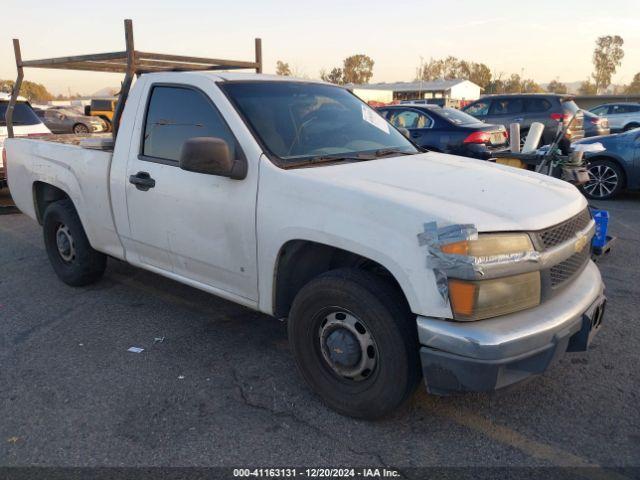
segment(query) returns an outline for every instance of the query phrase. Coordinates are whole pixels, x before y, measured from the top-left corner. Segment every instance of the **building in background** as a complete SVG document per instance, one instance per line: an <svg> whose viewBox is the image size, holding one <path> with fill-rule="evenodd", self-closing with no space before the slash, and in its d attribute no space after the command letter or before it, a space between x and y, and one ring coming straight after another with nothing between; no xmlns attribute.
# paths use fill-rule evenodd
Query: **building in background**
<svg viewBox="0 0 640 480"><path fill-rule="evenodd" d="M349 85L345 86L363 100L369 103L378 104L387 104L405 101L425 101L425 103L434 103L443 106L460 106L480 98L482 88L469 80L459 79L451 80L423 81Z"/></svg>

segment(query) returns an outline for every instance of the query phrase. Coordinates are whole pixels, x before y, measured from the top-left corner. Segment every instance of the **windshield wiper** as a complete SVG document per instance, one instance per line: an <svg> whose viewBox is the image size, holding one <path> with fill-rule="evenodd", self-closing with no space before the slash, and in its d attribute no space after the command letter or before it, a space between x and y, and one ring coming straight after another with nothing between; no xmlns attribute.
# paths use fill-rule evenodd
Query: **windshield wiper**
<svg viewBox="0 0 640 480"><path fill-rule="evenodd" d="M380 149L375 151L374 154L376 158L390 155L394 154L401 155L413 155L419 152L409 152L397 149L389 148L386 149Z"/></svg>
<svg viewBox="0 0 640 480"><path fill-rule="evenodd" d="M305 162L308 163L332 162L346 161L363 161L372 160L378 157L374 155L364 155L360 154L358 155L338 155L320 156L312 157Z"/></svg>
<svg viewBox="0 0 640 480"><path fill-rule="evenodd" d="M408 152L390 148L388 149L380 149L373 152L367 153L341 155L337 154L331 155L322 155L311 157L307 159L301 159L294 161L290 161L287 163L287 167L301 166L320 163L326 163L346 161L368 161L394 154L395 155L412 155L420 152Z"/></svg>

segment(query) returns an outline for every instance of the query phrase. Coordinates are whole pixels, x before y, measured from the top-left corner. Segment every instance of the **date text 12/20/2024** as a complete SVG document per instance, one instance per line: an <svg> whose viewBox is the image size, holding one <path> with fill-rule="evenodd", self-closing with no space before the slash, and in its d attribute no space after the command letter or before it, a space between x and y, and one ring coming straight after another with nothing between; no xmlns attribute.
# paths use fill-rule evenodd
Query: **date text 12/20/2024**
<svg viewBox="0 0 640 480"><path fill-rule="evenodd" d="M234 469L233 474L234 478L253 478L295 478L299 477L314 478L392 478L400 477L400 473L397 470L385 468L305 468L301 469L295 468L258 468L250 469Z"/></svg>

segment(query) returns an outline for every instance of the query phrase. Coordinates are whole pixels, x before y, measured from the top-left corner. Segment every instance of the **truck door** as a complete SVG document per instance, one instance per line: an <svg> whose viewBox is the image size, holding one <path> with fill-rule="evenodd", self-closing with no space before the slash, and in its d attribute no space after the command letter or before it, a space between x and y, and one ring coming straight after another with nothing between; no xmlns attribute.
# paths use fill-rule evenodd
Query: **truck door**
<svg viewBox="0 0 640 480"><path fill-rule="evenodd" d="M139 263L188 280L196 286L208 287L222 294L226 293L250 302L257 301L257 291L255 214L258 172L249 165L249 174L242 180L182 170L179 166L180 151L185 141L194 137L217 137L225 140L235 156L243 155L240 146L214 102L224 101L221 93L213 83L203 81L202 89L185 85L145 84L142 98L148 98L143 112L138 114L130 149L126 175L126 195L129 225L128 255L133 264L136 257Z"/></svg>

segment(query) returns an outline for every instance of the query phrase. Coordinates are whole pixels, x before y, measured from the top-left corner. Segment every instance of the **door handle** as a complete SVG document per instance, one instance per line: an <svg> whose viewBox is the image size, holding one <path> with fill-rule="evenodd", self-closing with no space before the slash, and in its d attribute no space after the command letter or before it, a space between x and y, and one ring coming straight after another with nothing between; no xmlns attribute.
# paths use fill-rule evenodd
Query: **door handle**
<svg viewBox="0 0 640 480"><path fill-rule="evenodd" d="M410 134L411 138L416 138L420 137L420 133L416 132L413 132Z"/></svg>
<svg viewBox="0 0 640 480"><path fill-rule="evenodd" d="M143 172L141 171L134 175L129 175L129 182L134 185L135 185L137 189L143 191L147 191L151 188L155 188L155 181L148 172Z"/></svg>
<svg viewBox="0 0 640 480"><path fill-rule="evenodd" d="M519 123L523 121L524 119L523 117L520 117L512 119L514 120L514 121Z"/></svg>

